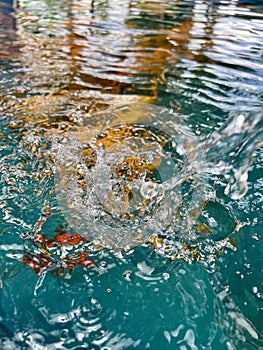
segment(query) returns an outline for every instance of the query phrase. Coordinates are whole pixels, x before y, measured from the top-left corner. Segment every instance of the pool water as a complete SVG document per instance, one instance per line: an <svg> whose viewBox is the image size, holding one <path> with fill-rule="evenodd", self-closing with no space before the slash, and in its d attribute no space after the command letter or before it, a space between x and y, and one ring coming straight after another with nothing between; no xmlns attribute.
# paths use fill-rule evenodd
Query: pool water
<svg viewBox="0 0 263 350"><path fill-rule="evenodd" d="M263 327L262 252L262 197L263 9L262 1L246 0L213 1L51 0L3 0L0 4L0 235L0 349L100 349L104 350L141 349L263 349L262 331Z"/></svg>

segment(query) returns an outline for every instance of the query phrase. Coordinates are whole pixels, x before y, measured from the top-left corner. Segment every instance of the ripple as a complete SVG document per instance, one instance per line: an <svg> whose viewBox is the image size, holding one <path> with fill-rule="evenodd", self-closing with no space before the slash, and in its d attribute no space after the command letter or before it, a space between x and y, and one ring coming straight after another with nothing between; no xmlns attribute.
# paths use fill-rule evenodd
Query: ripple
<svg viewBox="0 0 263 350"><path fill-rule="evenodd" d="M27 348L70 348L78 349L161 348L262 348L260 304L262 297L258 267L261 263L261 231L262 182L260 175L262 148L256 154L256 162L248 169L248 195L234 201L224 196L225 181L221 175L186 177L165 197L162 185L174 175L172 167L176 165L179 172L186 158L193 159L191 153L201 138L219 127L231 111L238 113L262 110L262 7L259 1L206 2L186 1L79 1L47 2L32 0L19 3L14 11L1 3L0 50L2 70L0 76L0 135L1 173L0 216L1 336L0 347L16 349ZM57 229L71 232L79 230L95 243L93 248L89 242L75 248L88 253L96 261L91 270L78 264L71 273L56 277L52 268L37 276L23 263L24 251L39 254L40 245L32 244L33 231L52 240ZM118 105L131 102L150 103L167 106L177 113L158 112L157 124L137 118L146 110L128 116L130 130L150 135L151 142L135 141L142 147L156 146L153 168L142 162L141 169L148 170L147 177L129 181L138 165L134 143L126 144L126 164L121 142L103 150L95 140L104 133L116 131L116 124L107 123L108 114L103 115L102 109L114 110ZM90 199L83 190L83 182L85 187L97 185L92 193L100 216L104 209L104 225L98 226L95 213L87 210L86 204ZM95 166L88 168L86 162L92 141L97 157ZM139 226L144 229L139 241L124 240L126 234L137 232ZM182 155L179 151L182 138L193 142ZM143 198L140 211L129 197L130 192L134 198ZM121 185L111 192L104 189L121 178ZM56 268L60 265L62 248L54 258ZM225 159L229 149L223 146L218 154ZM184 136L169 144L173 132ZM53 213L38 227L46 211ZM105 247L130 247L126 252ZM54 193L53 172L59 192ZM70 171L66 172L67 162L74 164ZM59 154L59 162L54 166L54 156ZM98 236L105 244L96 246ZM66 248L67 254L74 254L74 250ZM158 156L167 161L158 164ZM156 111L153 105L150 114L156 115ZM127 191L126 184L134 186ZM100 121L92 119L98 114Z"/></svg>
<svg viewBox="0 0 263 350"><path fill-rule="evenodd" d="M150 97L154 101L164 93L176 94L178 87L186 100L188 95L196 98L198 103L210 104L218 109L237 108L238 103L254 103L261 92L262 70L261 50L262 44L262 27L259 13L248 7L243 7L236 4L193 4L184 3L148 2L140 3L123 1L121 8L114 3L103 3L86 6L81 3L73 3L70 8L65 4L52 4L52 22L50 16L50 12L45 4L35 1L36 7L24 3L24 8L17 11L17 21L22 44L19 61L22 67L18 85L27 94L29 85L42 94L54 89L71 90L89 89L112 94L139 94ZM186 81L177 78L188 71L191 64L195 66L192 77ZM211 73L211 79L221 88L213 90L207 83ZM200 69L204 69L207 74L203 74L203 78L199 83ZM184 109L187 104L182 99L180 106ZM255 96L254 100L249 100L248 93L250 97ZM183 13L183 20L178 16Z"/></svg>

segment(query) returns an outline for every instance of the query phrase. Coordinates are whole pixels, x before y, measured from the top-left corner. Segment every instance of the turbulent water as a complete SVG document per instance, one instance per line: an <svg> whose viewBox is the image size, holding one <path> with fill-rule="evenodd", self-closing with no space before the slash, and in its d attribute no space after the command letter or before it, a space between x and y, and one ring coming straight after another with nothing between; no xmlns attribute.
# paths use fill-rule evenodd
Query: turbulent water
<svg viewBox="0 0 263 350"><path fill-rule="evenodd" d="M88 1L60 1L28 0L14 2L5 0L0 5L0 187L0 258L1 264L0 347L4 349L181 349L258 349L262 348L262 163L263 121L262 107L263 77L263 7L260 1L247 0L219 1Z"/></svg>
<svg viewBox="0 0 263 350"><path fill-rule="evenodd" d="M164 108L143 104L130 104L108 109L92 114L92 123L86 120L84 125L76 127L69 132L70 136L52 136L52 151L57 169L57 195L67 220L75 231L100 244L119 250L147 242L152 235L169 238L169 255L177 251L180 238L196 241L198 233L210 233L214 231L211 217L211 227L199 226L199 217L211 204L219 208L214 189L209 183L209 173L224 176L228 181L225 192L236 199L245 195L247 188L247 171L255 151L262 142L262 126L263 120L261 111L255 112L253 116L236 115L228 119L222 127L204 138L198 139L184 123L183 116L177 115ZM228 236L232 232L235 225L232 218L232 229L224 235ZM133 118L137 123L130 123Z"/></svg>

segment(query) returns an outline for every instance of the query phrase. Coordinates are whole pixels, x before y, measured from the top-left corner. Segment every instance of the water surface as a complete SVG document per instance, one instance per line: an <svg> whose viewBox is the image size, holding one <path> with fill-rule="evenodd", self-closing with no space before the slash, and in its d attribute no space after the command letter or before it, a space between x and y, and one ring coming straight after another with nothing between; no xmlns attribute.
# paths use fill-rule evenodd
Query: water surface
<svg viewBox="0 0 263 350"><path fill-rule="evenodd" d="M2 349L195 349L262 349L262 151L263 27L263 7L260 1L148 1L28 0L12 2L3 0L0 4L0 164L1 168L0 215L0 253L1 267L0 344ZM72 240L63 244L65 237Z"/></svg>

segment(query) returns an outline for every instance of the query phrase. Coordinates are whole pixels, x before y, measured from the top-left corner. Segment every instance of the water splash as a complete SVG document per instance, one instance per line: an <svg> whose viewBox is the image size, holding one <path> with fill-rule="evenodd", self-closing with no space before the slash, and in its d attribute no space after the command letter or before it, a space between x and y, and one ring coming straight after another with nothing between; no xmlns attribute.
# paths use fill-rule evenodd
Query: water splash
<svg viewBox="0 0 263 350"><path fill-rule="evenodd" d="M183 173L205 173L218 175L222 175L229 181L225 189L225 194L229 196L233 199L238 199L243 197L247 191L247 185L248 171L253 159L254 152L263 145L263 115L260 110L247 113L238 114L236 113L231 115L220 128L216 130L204 138L200 140L197 149L192 149L190 161L182 171L179 177L173 178L165 184L165 188L171 188L184 179ZM200 157L200 152L204 155L202 160Z"/></svg>
<svg viewBox="0 0 263 350"><path fill-rule="evenodd" d="M254 152L263 145L263 115L261 110L248 113L234 114L229 117L225 123L217 130L210 135L208 139L204 141L204 148L206 151L206 159L208 162L208 167L211 163L212 172L216 174L223 174L228 181L227 186L224 193L228 195L233 199L238 199L243 197L246 193L248 188L247 185L248 171L253 159Z"/></svg>
<svg viewBox="0 0 263 350"><path fill-rule="evenodd" d="M126 248L133 245L142 244L151 233L162 233L172 227L177 227L178 216L176 212L181 200L180 191L164 192L161 183L166 179L176 174L182 166L187 155L182 146L188 139L195 143L195 138L189 129L182 123L176 114L163 108L142 104L131 104L92 115L92 126L89 121L82 128L70 131L70 136L66 138L55 136L53 149L56 155L56 161L59 167L58 180L58 195L67 219L73 227L77 227L80 232L111 247Z"/></svg>
<svg viewBox="0 0 263 350"><path fill-rule="evenodd" d="M187 125L185 118L165 108L144 104L128 104L98 112L86 118L82 125L72 129L67 136L53 135L53 150L58 170L57 177L57 195L64 214L71 227L97 244L102 244L117 250L127 250L134 246L143 244L149 240L160 253L174 258L183 256L190 261L193 257L203 259L204 255L198 255L196 243L201 236L212 237L212 246L206 249L211 256L230 243L223 240L236 229L235 216L217 198L215 190L211 184L211 175L224 176L228 182L224 192L234 199L245 196L247 174L255 149L261 145L262 127L262 114L256 113L233 115L217 130L205 137L198 139ZM193 246L186 244L185 240L195 242ZM219 216L224 217L224 226Z"/></svg>

